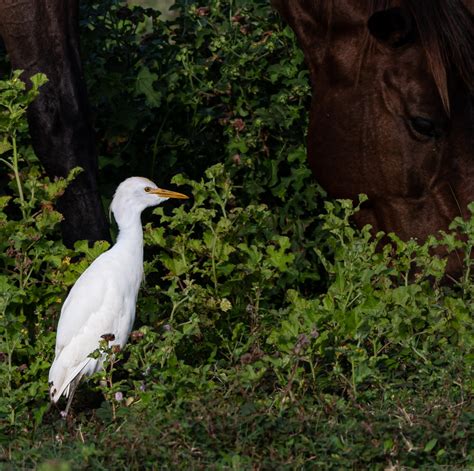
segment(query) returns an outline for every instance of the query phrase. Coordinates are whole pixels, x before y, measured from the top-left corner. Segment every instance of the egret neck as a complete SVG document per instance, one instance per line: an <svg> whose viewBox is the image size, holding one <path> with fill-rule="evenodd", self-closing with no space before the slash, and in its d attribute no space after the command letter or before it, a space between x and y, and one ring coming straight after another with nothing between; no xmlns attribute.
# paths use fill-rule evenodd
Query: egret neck
<svg viewBox="0 0 474 471"><path fill-rule="evenodd" d="M120 220L116 218L119 230L116 242L110 251L119 256L122 262L129 267L128 273L136 273L139 279L135 280L139 285L143 277L143 231L141 221L141 214L133 212Z"/></svg>

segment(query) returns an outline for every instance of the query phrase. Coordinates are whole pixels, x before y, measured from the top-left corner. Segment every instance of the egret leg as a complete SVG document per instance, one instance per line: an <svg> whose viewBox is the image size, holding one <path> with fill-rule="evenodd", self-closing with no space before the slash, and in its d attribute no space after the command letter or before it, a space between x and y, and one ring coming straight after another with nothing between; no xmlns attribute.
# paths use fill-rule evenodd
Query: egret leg
<svg viewBox="0 0 474 471"><path fill-rule="evenodd" d="M69 396L65 411L64 410L64 415L67 416L77 387L82 377L82 375L78 374L71 382L69 386Z"/></svg>

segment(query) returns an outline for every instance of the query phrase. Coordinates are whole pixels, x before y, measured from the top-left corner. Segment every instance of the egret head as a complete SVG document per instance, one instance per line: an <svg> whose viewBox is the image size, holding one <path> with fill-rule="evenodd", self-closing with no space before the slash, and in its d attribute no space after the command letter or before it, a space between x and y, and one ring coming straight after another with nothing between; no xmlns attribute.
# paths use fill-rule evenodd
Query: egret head
<svg viewBox="0 0 474 471"><path fill-rule="evenodd" d="M131 215L140 215L143 210L148 207L156 206L170 198L187 199L186 195L172 191L158 188L156 184L146 178L140 177L130 177L122 182L117 188L110 207L119 226L131 218Z"/></svg>

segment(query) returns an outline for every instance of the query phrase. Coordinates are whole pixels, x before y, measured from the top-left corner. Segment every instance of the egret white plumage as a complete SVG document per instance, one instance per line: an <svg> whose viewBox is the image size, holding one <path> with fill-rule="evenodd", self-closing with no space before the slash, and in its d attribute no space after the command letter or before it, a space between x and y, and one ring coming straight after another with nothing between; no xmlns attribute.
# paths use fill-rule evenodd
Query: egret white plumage
<svg viewBox="0 0 474 471"><path fill-rule="evenodd" d="M70 406L75 389L83 376L92 374L102 368L104 357L92 358L88 356L99 347L102 335L110 339L109 345L124 346L132 329L135 317L136 301L143 274L143 233L141 221L141 213L145 208L158 205L169 198L186 199L186 195L172 191L161 189L148 179L140 177L131 177L122 182L117 189L110 205L119 229L117 240L113 247L99 256L82 274L72 288L62 307L57 330L55 357L49 373L50 397L52 402L56 403L62 395L69 397L66 414Z"/></svg>

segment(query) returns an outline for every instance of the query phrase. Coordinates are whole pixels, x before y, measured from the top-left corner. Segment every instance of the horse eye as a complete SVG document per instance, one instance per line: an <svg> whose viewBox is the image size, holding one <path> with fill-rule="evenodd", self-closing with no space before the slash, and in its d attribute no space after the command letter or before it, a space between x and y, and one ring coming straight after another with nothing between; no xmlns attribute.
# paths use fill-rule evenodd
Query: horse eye
<svg viewBox="0 0 474 471"><path fill-rule="evenodd" d="M145 193L146 192L150 192L152 189L152 188L147 186L147 187L144 188Z"/></svg>
<svg viewBox="0 0 474 471"><path fill-rule="evenodd" d="M428 119L420 117L415 117L410 119L410 123L413 129L417 132L425 136L430 137L437 137L440 135L437 131L436 126L434 122Z"/></svg>

